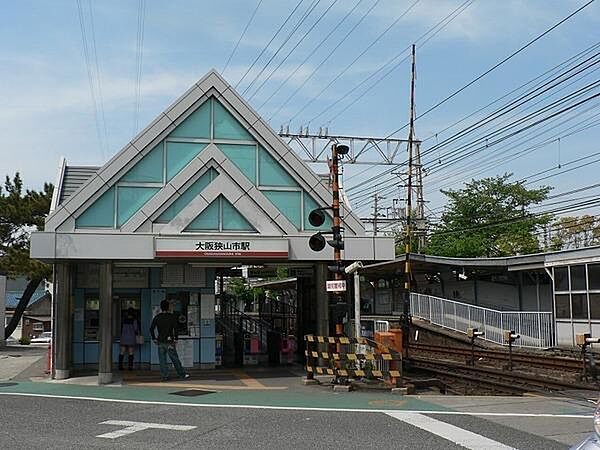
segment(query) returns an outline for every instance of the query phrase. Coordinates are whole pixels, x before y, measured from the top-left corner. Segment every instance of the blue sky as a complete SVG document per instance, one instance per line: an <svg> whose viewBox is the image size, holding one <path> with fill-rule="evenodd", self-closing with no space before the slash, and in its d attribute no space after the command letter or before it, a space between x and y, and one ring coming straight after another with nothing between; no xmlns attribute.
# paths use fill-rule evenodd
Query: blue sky
<svg viewBox="0 0 600 450"><path fill-rule="evenodd" d="M93 20L99 77L92 57L91 70L99 105L98 78L100 82L103 110L97 109L101 131L99 139L83 49L77 0L5 2L0 19L0 131L3 138L1 174L21 172L28 186L37 188L45 181L54 181L60 156L65 156L70 164L101 164L128 142L134 135L138 1L81 1L90 52L92 47L91 26ZM333 35L320 48L314 48L360 0L322 0L245 96L275 130L288 122L292 131L310 123L311 130L327 124L331 133L383 136L407 123L410 65L405 61L350 108L342 110L352 99L352 95L315 121L315 117L462 3L449 0L362 0ZM221 71L259 1L146 1L139 125L141 129L211 68ZM452 22L417 51L417 113L422 112L585 3L578 0L476 0ZM424 138L437 134L439 141L461 127L438 133L450 124L600 40L600 4L593 4L506 64L416 123L417 137ZM298 2L283 0L264 0L223 76L234 86ZM555 166L559 159L558 144L550 144L520 159L474 174L479 177L513 171L516 179ZM561 163L600 151L600 126L561 140L560 157ZM456 169L449 168L424 178L429 209L444 204L438 188L454 181L457 188L470 174L463 164ZM595 182L598 164L543 181L559 192ZM376 6L286 106L281 105L372 6ZM322 19L254 96L254 91L322 13L332 6ZM321 90L383 31L408 9L399 21L322 94ZM276 45L272 45L238 88L242 93L271 56ZM384 168L356 175L366 167L346 167L347 187ZM278 46L292 25L317 0L305 0L275 42ZM594 72L571 89L599 79ZM384 206L399 194L393 191L385 192ZM358 210L363 216L369 214L369 204L363 203ZM436 141L434 137L423 144L424 151ZM424 166L434 169L436 156ZM474 168L483 167L474 157ZM107 133L100 119L103 111ZM277 94L265 101L278 88Z"/></svg>

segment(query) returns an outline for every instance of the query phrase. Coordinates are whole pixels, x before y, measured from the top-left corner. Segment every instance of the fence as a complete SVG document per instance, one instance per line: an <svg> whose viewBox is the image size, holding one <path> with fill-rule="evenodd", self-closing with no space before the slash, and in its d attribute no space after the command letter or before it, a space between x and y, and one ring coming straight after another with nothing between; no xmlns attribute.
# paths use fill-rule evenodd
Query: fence
<svg viewBox="0 0 600 450"><path fill-rule="evenodd" d="M333 375L336 379L340 377L345 378L351 377L358 378L364 377L382 379L394 386L398 387L402 385L402 355L386 345L363 337L356 338L350 337L338 337L305 335L305 349L307 379L311 379L316 375Z"/></svg>
<svg viewBox="0 0 600 450"><path fill-rule="evenodd" d="M415 293L410 294L410 306L412 316L428 320L433 324L464 333L471 327L476 328L485 333L482 338L489 341L504 345L503 330L513 330L521 336L513 345L524 347L548 348L554 345L553 330L553 320L551 312L509 312L480 307L432 296Z"/></svg>

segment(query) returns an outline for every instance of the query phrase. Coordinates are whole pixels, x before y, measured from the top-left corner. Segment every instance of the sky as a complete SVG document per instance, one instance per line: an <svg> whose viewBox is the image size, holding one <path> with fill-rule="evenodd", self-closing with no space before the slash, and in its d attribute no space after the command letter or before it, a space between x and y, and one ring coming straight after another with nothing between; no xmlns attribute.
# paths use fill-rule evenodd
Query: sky
<svg viewBox="0 0 600 450"><path fill-rule="evenodd" d="M217 69L276 130L287 124L292 132L307 124L312 131L328 125L330 133L385 137L406 125L409 115L410 66L407 49L417 42L416 115L420 115L586 3L582 0L474 0L470 2L447 0L304 0L138 1L70 0L36 1L4 2L0 16L0 133L2 140L0 175L20 172L27 187L39 189L45 181L54 182L62 155L73 165L101 165L211 68ZM496 145L449 164L457 155L445 154L472 139L474 135L438 150L426 151L502 105L502 101L451 128L447 127L600 41L600 2L595 2L486 76L415 122L416 137L423 140L424 192L428 213L437 218L445 202L439 188L459 188L470 178L512 173L515 180L543 171L551 177L528 186L551 185L555 194L595 183L600 162L567 172L579 164L571 162L600 152L600 125L567 136L566 127L593 122L600 100L590 100L557 119L571 119L569 123L547 122L532 130L547 134ZM391 205L394 198L404 198L392 175L379 175L391 167L344 166L345 185L356 210L364 217L372 213L370 195L380 190L383 208ZM593 66L536 107L531 101L513 113L532 111L599 79ZM505 153L545 141L551 141L515 160L493 161ZM433 36L425 33L462 5L466 7ZM490 132L519 117L508 115L488 125ZM585 96L598 93L598 86L592 84ZM140 5L144 5L143 26L139 27ZM374 178L365 186L352 189L357 183ZM407 137L406 127L394 136ZM599 190L586 190L582 195L592 195ZM268 44L283 23L280 33ZM405 172L404 165L393 169Z"/></svg>

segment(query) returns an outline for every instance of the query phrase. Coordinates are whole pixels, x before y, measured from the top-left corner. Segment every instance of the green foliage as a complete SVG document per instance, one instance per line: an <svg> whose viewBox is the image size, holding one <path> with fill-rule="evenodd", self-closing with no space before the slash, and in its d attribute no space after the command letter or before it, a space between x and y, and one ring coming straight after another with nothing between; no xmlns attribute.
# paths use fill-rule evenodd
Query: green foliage
<svg viewBox="0 0 600 450"><path fill-rule="evenodd" d="M239 278L235 277L228 280L227 290L228 290L230 294L243 301L247 304L252 302L257 296L264 295L264 289L260 288L251 287L245 282L244 278Z"/></svg>
<svg viewBox="0 0 600 450"><path fill-rule="evenodd" d="M555 220L550 227L551 231L548 246L550 250L560 250L573 249L600 244L600 223L594 216L588 215L574 217L562 217Z"/></svg>
<svg viewBox="0 0 600 450"><path fill-rule="evenodd" d="M289 277L289 269L286 267L277 267L276 272L276 279L284 279Z"/></svg>
<svg viewBox="0 0 600 450"><path fill-rule="evenodd" d="M432 235L425 252L429 254L454 257L494 257L533 253L539 251L540 247L536 232L551 219L545 215L535 215L529 212L530 207L545 200L551 188L546 186L536 189L527 189L522 183L509 181L511 174L506 175L470 181L463 189L442 191L449 198L449 203Z"/></svg>
<svg viewBox="0 0 600 450"><path fill-rule="evenodd" d="M20 176L17 172L12 180L7 176L5 181L4 188L0 187L0 272L5 273L10 277L25 276L29 278L43 278L49 276L51 272L49 266L29 258L29 241L31 231L43 230L45 218L49 211L53 188L52 184L45 183L42 191L27 190L23 193L23 184Z"/></svg>
<svg viewBox="0 0 600 450"><path fill-rule="evenodd" d="M24 336L19 339L19 343L22 345L30 345L31 341L30 337Z"/></svg>

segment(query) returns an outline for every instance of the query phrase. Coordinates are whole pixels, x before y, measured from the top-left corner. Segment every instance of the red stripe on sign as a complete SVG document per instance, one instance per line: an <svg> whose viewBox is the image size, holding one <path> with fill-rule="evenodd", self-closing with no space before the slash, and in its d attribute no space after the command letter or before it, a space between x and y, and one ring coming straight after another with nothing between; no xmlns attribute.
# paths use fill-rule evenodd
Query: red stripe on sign
<svg viewBox="0 0 600 450"><path fill-rule="evenodd" d="M157 250L154 254L158 257L260 257L283 258L288 258L288 251L250 251L246 252L234 251L161 251Z"/></svg>

